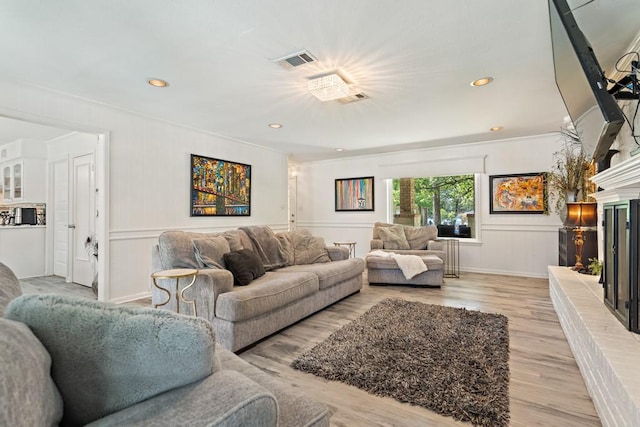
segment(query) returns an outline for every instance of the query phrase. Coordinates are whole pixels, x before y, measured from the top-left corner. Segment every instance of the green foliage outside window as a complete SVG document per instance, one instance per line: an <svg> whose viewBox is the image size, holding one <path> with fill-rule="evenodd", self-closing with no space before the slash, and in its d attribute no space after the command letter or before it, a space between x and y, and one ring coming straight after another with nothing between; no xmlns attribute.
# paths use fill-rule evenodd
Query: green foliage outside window
<svg viewBox="0 0 640 427"><path fill-rule="evenodd" d="M462 175L458 176L451 176L414 178L416 212L422 213L422 226L429 223L436 224L463 225L468 223L466 214L474 212L475 204L474 181L474 175ZM398 214L400 209L399 205L400 193L399 179L393 179L393 197L394 211Z"/></svg>

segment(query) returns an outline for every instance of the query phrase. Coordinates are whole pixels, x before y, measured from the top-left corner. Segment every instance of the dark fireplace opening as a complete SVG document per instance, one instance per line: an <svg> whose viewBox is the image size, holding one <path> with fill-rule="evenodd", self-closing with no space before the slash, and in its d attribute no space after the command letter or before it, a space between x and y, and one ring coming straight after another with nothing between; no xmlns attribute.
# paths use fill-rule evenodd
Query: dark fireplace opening
<svg viewBox="0 0 640 427"><path fill-rule="evenodd" d="M604 303L623 324L629 330L636 333L640 333L639 322L639 290L640 284L638 270L639 263L640 217L640 200L630 200L604 204L604 250L605 254L603 270Z"/></svg>

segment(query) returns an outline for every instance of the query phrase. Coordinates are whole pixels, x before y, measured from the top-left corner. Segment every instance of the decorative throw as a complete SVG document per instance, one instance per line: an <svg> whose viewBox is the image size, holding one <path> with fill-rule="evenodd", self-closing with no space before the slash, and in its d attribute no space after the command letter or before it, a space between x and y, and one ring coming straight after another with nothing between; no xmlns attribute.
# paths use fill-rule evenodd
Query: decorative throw
<svg viewBox="0 0 640 427"><path fill-rule="evenodd" d="M248 226L238 228L245 232L251 240L254 251L262 262L266 271L283 267L287 265L287 258L278 239L270 228L266 226Z"/></svg>
<svg viewBox="0 0 640 427"><path fill-rule="evenodd" d="M394 299L388 299L380 302L354 321L335 332L327 339L293 361L291 367L331 380L344 382L376 395L388 397L432 410L437 413L479 426L506 427L509 422L509 349L508 318L502 315Z"/></svg>
<svg viewBox="0 0 640 427"><path fill-rule="evenodd" d="M406 279L411 279L417 275L428 270L428 268L420 257L416 255L400 254L378 250L370 251L366 256L374 256L394 259Z"/></svg>

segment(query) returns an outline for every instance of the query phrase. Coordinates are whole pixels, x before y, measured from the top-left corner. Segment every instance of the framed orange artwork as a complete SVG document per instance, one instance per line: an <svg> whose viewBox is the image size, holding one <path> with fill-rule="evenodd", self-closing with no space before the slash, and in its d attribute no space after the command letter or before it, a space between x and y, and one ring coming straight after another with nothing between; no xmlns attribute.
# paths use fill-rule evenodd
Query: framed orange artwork
<svg viewBox="0 0 640 427"><path fill-rule="evenodd" d="M543 214L547 212L547 200L546 177L546 173L527 173L525 174L495 175L490 176L490 191L491 195L490 206L490 214Z"/></svg>

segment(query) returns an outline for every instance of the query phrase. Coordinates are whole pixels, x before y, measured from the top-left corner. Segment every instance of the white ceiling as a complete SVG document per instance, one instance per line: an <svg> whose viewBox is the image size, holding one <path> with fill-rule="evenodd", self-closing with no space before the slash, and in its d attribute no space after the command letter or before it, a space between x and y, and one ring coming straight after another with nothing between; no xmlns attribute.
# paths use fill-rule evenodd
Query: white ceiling
<svg viewBox="0 0 640 427"><path fill-rule="evenodd" d="M184 2L164 0L101 0L81 1L1 0L0 13L0 77L49 88L244 141L281 150L300 160L306 160L534 135L557 131L566 113L554 81L546 0L482 0L435 1L431 0L192 0ZM579 0L570 2L604 69L610 69L638 34L640 18L640 0ZM353 104L321 103L306 91L308 78L336 70L371 98ZM304 49L312 53L319 61L287 72L270 60ZM151 76L169 80L169 88L158 89L145 84ZM474 88L468 83L486 75L496 79L490 86ZM274 121L284 126L276 131L266 126ZM491 126L504 126L500 133L489 132Z"/></svg>

